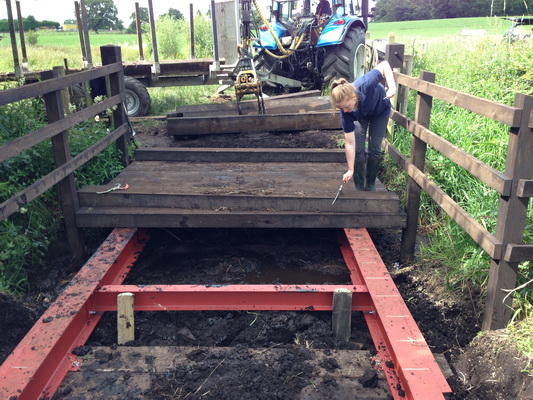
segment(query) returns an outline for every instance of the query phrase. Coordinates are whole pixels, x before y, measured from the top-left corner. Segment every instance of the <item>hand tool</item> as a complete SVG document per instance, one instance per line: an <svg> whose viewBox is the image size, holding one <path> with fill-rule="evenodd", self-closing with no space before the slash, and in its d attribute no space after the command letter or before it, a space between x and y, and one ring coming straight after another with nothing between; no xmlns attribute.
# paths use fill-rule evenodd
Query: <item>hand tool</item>
<svg viewBox="0 0 533 400"><path fill-rule="evenodd" d="M116 185L104 191L96 192L96 194L101 194L108 193L112 191L121 190L127 190L129 187L128 183L123 186L119 183L116 184Z"/></svg>
<svg viewBox="0 0 533 400"><path fill-rule="evenodd" d="M332 203L332 205L333 205L339 196L342 190L343 186L343 184L341 184L339 189L338 190L336 195Z"/></svg>

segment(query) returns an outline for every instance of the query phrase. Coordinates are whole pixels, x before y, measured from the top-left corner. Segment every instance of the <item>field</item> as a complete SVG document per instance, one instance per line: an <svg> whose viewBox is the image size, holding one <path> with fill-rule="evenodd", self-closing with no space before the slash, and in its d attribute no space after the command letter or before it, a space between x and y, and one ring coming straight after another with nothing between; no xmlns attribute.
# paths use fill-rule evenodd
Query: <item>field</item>
<svg viewBox="0 0 533 400"><path fill-rule="evenodd" d="M370 39L387 39L388 33L394 33L396 42L407 43L415 39L445 39L455 35L461 35L464 30L485 30L487 35L503 35L506 30L511 26L511 21L503 19L499 17L482 17L478 18L464 18L433 20L415 21L388 22L384 23L369 22Z"/></svg>
<svg viewBox="0 0 533 400"><path fill-rule="evenodd" d="M370 39L387 39L389 33L394 33L396 42L408 43L433 39L445 40L456 35L460 35L463 29L478 30L485 30L488 35L501 35L511 26L511 22L497 17L490 18L462 18L442 20L395 22L379 23L369 22ZM31 69L47 69L59 65L63 65L66 58L71 68L80 68L82 64L78 32L52 32L40 31L35 33L37 37L37 43L33 46L27 46L28 60ZM90 37L92 54L95 62L100 63L99 46L110 44L122 46L123 61L138 61L138 52L137 35L105 32L97 34L91 32ZM4 39L0 41L0 74L14 71L11 44L8 34L4 34ZM148 37L143 37L145 58L150 59ZM188 32L181 30L182 40L188 40Z"/></svg>

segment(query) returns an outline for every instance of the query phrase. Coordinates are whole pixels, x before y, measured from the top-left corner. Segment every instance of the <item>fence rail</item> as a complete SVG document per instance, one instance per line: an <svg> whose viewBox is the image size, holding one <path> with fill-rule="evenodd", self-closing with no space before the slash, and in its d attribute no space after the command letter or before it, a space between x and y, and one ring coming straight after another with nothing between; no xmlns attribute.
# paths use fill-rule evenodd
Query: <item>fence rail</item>
<svg viewBox="0 0 533 400"><path fill-rule="evenodd" d="M130 131L125 114L124 77L120 48L115 46L102 46L101 51L103 66L62 77L61 67L41 73L43 81L11 89L0 91L0 106L35 97L42 96L45 105L48 124L43 127L0 146L0 163L21 153L46 140L51 139L56 168L48 174L14 195L0 205L0 222L54 186L58 185L69 245L75 261L81 261L85 258L82 232L76 227L75 212L78 207L78 199L73 172L115 142L121 154L121 161L125 167L128 163L128 146ZM80 123L112 108L114 109L111 119L114 128L107 136L72 158L68 138L68 130ZM63 102L63 91L75 85L82 84L88 87L88 82L95 79L105 79L108 90L107 99L66 116L65 109L68 105Z"/></svg>
<svg viewBox="0 0 533 400"><path fill-rule="evenodd" d="M391 111L391 119L412 134L411 154L409 159L403 155L387 139L384 146L386 151L408 175L407 193L406 197L407 225L402 234L401 260L406 262L413 258L421 194L422 189L490 256L491 262L483 325L483 330L503 328L511 318L512 297L507 293L515 287L519 262L533 261L533 244L523 244L523 237L526 221L529 198L533 196L533 131L533 97L520 94L516 95L514 106L508 106L441 86L434 83L435 75L423 71L418 79L395 71L395 77L402 90L417 90L417 99L414 121L397 111ZM509 126L509 138L505 172L498 171L444 139L429 129L433 99L437 99L486 117ZM501 195L495 233L491 233L470 215L424 173L427 144Z"/></svg>

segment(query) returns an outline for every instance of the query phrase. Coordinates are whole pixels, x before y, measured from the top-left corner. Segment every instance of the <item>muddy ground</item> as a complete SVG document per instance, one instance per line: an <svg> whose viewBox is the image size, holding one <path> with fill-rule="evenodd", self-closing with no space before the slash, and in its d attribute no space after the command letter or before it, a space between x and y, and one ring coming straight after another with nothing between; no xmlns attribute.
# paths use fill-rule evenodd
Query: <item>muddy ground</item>
<svg viewBox="0 0 533 400"><path fill-rule="evenodd" d="M324 312L170 312L136 313L136 340L127 347L174 346L191 349L186 355L187 363L172 366L164 371L152 370L149 386L141 389L127 385L132 373L125 372L79 394L73 384L65 383L53 398L59 399L102 399L98 386L127 387L118 398L130 399L199 398L228 399L330 399L387 398L370 366L375 350L361 314L353 313L351 340L345 345L331 335L331 314ZM151 240L125 283L190 283L207 284L258 283L350 283L339 249L336 230L177 229L173 230L153 230ZM448 379L453 391L449 399L533 399L531 379L521 371L525 365L503 331L478 337L483 299L476 287L462 292L448 292L438 266L398 265L401 231L373 229L370 234L384 261L433 352L444 356L453 373ZM50 249L44 268L31 270L31 292L15 297L0 294L0 363L4 360L78 269L70 263L64 238L59 238ZM171 146L230 147L335 147L338 132L269 133L265 132L248 135L220 135L185 141L166 137L164 124L136 124L138 146ZM357 384L367 388L375 385L375 397L358 397L353 393L342 393L339 356L345 350L360 350L366 353L368 365L365 375ZM116 346L116 315L107 313L81 352L102 363L119 360L121 351ZM87 230L88 250L93 252L110 231L106 230ZM264 360L252 354L270 351ZM145 363L155 362L151 357L145 357Z"/></svg>

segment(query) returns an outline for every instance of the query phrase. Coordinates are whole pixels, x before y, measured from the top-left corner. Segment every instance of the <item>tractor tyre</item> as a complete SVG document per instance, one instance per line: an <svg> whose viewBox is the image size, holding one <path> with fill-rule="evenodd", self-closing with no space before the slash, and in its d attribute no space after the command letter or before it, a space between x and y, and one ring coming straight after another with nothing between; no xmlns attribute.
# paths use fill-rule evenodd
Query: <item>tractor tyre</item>
<svg viewBox="0 0 533 400"><path fill-rule="evenodd" d="M328 49L324 58L322 73L325 85L329 86L332 81L339 78L345 78L348 82L352 82L356 79L364 74L365 64L365 32L361 27L357 26L349 29L343 42Z"/></svg>
<svg viewBox="0 0 533 400"><path fill-rule="evenodd" d="M129 117L147 116L151 105L151 99L147 89L141 82L134 78L126 76L124 79L125 87L125 102L127 113Z"/></svg>

